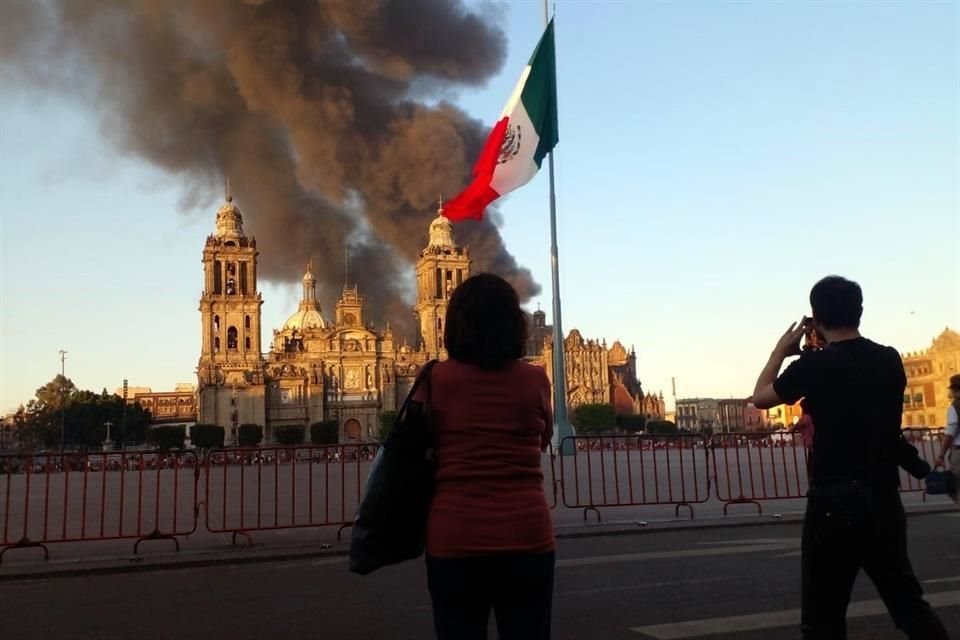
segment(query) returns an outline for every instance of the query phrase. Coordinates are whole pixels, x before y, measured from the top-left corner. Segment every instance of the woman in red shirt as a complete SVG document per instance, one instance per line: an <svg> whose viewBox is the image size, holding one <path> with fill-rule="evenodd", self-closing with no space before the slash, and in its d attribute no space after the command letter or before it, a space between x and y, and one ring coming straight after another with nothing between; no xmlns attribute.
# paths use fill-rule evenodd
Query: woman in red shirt
<svg viewBox="0 0 960 640"><path fill-rule="evenodd" d="M501 640L538 640L549 639L555 544L550 513L544 491L541 457L552 437L551 385L543 369L522 361L526 348L527 318L510 283L492 274L481 274L467 279L453 292L446 315L444 340L450 359L439 363L431 370L430 413L436 433L435 450L437 465L435 492L427 522L426 565L438 639L472 640L485 638L491 608L494 612Z"/></svg>

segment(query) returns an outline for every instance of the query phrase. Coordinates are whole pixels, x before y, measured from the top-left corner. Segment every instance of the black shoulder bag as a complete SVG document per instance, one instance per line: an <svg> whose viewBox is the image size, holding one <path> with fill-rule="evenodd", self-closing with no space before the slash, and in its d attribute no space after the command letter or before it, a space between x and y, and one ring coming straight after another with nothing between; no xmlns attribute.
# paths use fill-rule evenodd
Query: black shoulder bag
<svg viewBox="0 0 960 640"><path fill-rule="evenodd" d="M437 360L432 360L427 363L415 381L373 463L352 528L349 558L349 570L363 576L379 568L419 557L424 551L426 522L433 491L435 464L433 456L433 430L430 421L430 373ZM414 396L421 384L426 384L426 402L414 401Z"/></svg>

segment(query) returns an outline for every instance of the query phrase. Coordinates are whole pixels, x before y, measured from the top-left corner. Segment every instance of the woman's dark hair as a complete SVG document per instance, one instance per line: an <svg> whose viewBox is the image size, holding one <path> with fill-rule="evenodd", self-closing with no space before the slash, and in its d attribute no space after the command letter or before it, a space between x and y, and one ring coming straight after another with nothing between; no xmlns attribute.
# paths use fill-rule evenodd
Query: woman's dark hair
<svg viewBox="0 0 960 640"><path fill-rule="evenodd" d="M824 278L815 284L810 293L810 303L814 319L827 329L855 329L859 327L863 309L863 303L862 290L857 283L836 275L832 275Z"/></svg>
<svg viewBox="0 0 960 640"><path fill-rule="evenodd" d="M470 277L454 290L447 310L444 342L451 358L489 370L499 369L509 362L523 357L526 351L527 329L527 316L520 306L517 293L508 282L496 275L485 273Z"/></svg>

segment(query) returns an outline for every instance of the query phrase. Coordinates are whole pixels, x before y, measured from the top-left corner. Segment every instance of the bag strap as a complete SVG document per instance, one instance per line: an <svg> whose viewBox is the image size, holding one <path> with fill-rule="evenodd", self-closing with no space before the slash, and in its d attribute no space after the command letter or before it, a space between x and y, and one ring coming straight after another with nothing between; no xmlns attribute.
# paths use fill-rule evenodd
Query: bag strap
<svg viewBox="0 0 960 640"><path fill-rule="evenodd" d="M414 382L396 417L395 421L399 422L406 412L421 384L425 381L427 382L427 405L429 408L431 387L430 380L430 374L433 366L437 364L438 360L434 359L427 362L421 370Z"/></svg>

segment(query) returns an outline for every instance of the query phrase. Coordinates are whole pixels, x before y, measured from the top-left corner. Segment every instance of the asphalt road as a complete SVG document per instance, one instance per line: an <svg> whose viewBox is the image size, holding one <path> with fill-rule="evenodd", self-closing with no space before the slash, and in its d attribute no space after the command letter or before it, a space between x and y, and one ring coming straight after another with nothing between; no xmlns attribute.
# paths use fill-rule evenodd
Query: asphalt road
<svg viewBox="0 0 960 640"><path fill-rule="evenodd" d="M319 559L0 582L0 636L7 640L55 639L205 639L304 638L399 639L432 637L431 613L422 562L412 562L364 577L348 574L343 557ZM675 638L774 640L800 637L797 625L799 600L799 524L786 524L565 539L559 542L553 637L563 639L645 640ZM912 517L909 521L911 553L919 579L954 636L960 639L960 547L956 543L960 513ZM850 639L888 640L902 638L878 603L875 588L862 576L855 589L849 624Z"/></svg>

